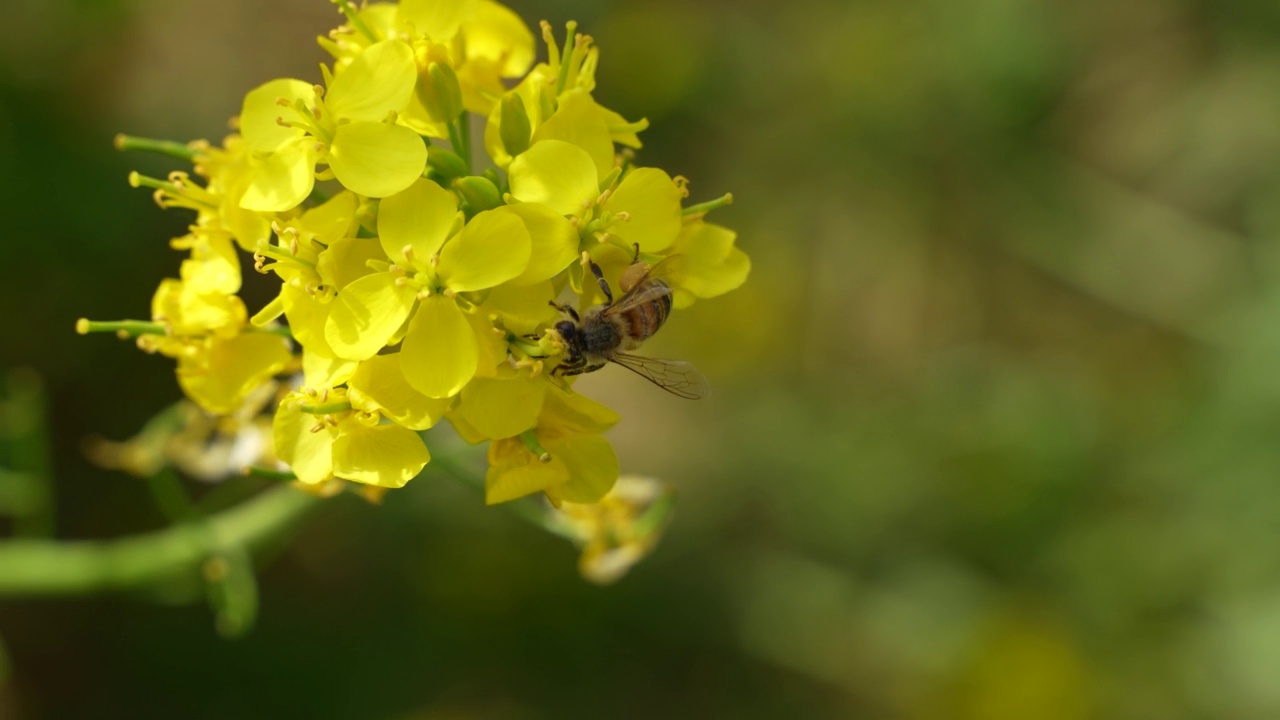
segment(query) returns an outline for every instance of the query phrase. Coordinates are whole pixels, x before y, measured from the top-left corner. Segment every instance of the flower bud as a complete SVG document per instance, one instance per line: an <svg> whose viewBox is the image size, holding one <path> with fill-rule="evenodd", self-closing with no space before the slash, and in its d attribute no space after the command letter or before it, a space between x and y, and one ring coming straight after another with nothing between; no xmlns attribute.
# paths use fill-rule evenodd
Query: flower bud
<svg viewBox="0 0 1280 720"><path fill-rule="evenodd" d="M467 174L466 165L462 158L455 153L443 147L432 145L428 147L428 166L442 177L448 180L461 177Z"/></svg>
<svg viewBox="0 0 1280 720"><path fill-rule="evenodd" d="M463 110L461 90L457 76L449 65L432 61L428 64L425 72L420 72L415 89L419 99L432 119L438 122L449 123L455 122Z"/></svg>
<svg viewBox="0 0 1280 720"><path fill-rule="evenodd" d="M453 186L460 194L465 202L476 212L492 209L501 206L503 202L502 196L495 184L485 177L477 176L466 176L453 181Z"/></svg>
<svg viewBox="0 0 1280 720"><path fill-rule="evenodd" d="M532 132L530 120L522 98L515 91L503 95L501 109L500 135L505 151L513 157L523 152L529 147Z"/></svg>

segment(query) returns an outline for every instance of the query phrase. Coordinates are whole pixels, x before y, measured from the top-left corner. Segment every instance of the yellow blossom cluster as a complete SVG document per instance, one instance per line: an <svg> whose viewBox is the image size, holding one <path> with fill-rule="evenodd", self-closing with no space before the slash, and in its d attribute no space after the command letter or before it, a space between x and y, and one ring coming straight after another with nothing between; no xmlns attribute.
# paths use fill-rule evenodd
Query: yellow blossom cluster
<svg viewBox="0 0 1280 720"><path fill-rule="evenodd" d="M489 443L486 501L496 503L540 492L556 503L597 503L619 478L619 461L603 433L619 419L613 411L573 391L565 360L572 344L556 327L605 305L632 266L670 268L647 299L665 312L732 290L745 281L750 266L732 231L704 220L708 211L729 202L729 196L686 207L687 180L633 162L646 121L631 122L593 99L598 49L570 23L563 45L543 22L547 59L535 65L535 37L514 12L491 0L407 0L358 6L336 0L345 22L319 41L333 61L320 67L320 80L273 79L247 92L232 134L219 145L152 143L150 147L192 160L193 170L156 179L133 175L132 183L154 189L158 204L196 211L188 233L171 244L189 255L155 293L149 322L81 323L80 330L110 329L135 338L143 349L175 358L179 383L190 400L213 415L231 415L266 384L284 380L272 418L273 453L303 485L319 490L342 480L385 489L402 487L432 460L422 433L445 419L468 443ZM280 281L275 299L250 312L240 297L243 270L249 266Z"/></svg>

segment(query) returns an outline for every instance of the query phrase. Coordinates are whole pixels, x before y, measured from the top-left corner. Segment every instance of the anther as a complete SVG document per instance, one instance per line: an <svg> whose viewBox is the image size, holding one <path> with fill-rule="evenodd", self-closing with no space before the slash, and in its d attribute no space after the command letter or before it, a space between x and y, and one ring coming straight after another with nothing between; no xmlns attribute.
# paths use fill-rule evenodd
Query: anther
<svg viewBox="0 0 1280 720"><path fill-rule="evenodd" d="M631 220L631 216L629 212L625 211L618 211L614 216L615 219L619 221L627 222Z"/></svg>
<svg viewBox="0 0 1280 720"><path fill-rule="evenodd" d="M292 128L293 126L292 122L287 121L281 116L277 116L275 121L277 125L288 128Z"/></svg>
<svg viewBox="0 0 1280 720"><path fill-rule="evenodd" d="M275 102L278 106L285 107L291 107L294 103L288 98L282 96L277 98Z"/></svg>
<svg viewBox="0 0 1280 720"><path fill-rule="evenodd" d="M412 245L406 244L402 249L402 253L407 261L412 262L414 257L414 251Z"/></svg>

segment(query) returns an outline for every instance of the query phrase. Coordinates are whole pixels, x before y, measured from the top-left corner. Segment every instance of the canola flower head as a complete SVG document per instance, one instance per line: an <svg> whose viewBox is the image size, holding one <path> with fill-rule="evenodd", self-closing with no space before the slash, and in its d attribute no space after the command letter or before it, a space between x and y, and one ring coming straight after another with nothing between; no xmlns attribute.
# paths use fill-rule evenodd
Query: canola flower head
<svg viewBox="0 0 1280 720"><path fill-rule="evenodd" d="M318 41L333 59L312 78L272 78L245 93L230 135L219 142L174 143L119 136L117 147L163 153L186 165L159 179L131 174L130 184L148 190L160 206L191 214L188 232L168 245L184 255L154 292L149 318L138 320L76 323L78 333L109 331L174 360L177 383L206 424L189 420L183 427L255 428L262 472L285 474L308 492L330 494L352 487L373 501L411 481L431 463L432 428L444 421L469 443L486 445L485 502L496 505L539 493L557 507L584 547L583 573L599 581L613 580L651 549L661 531L648 508L664 506L667 486L619 477L623 464L605 434L622 416L573 390L574 374L603 367L613 348L588 332L587 322L600 322L607 296L618 300L659 263L668 270L638 303L662 308L654 333L670 312L727 293L744 283L751 267L732 230L707 218L733 199L728 195L691 205L688 179L635 163L646 120L629 121L594 99L601 49L571 21L559 32L545 21L536 31L494 0L417 0L364 4L333 0L343 20ZM137 471L175 460L174 437L197 437L196 430L100 447L102 461ZM279 282L271 300L249 308L240 295L245 273L253 271ZM228 425L217 419L242 416L248 406L257 414Z"/></svg>

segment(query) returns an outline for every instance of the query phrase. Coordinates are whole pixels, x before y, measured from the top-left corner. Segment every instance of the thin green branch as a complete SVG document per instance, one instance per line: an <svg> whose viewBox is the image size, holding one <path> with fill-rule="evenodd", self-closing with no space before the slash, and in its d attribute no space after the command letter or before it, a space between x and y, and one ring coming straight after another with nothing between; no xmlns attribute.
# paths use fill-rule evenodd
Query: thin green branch
<svg viewBox="0 0 1280 720"><path fill-rule="evenodd" d="M288 530L322 502L320 498L287 486L269 489L255 498L203 521L186 523L160 531L112 541L75 541L13 540L0 543L0 597L66 596L132 589L183 577L198 577L206 560L228 548L257 548Z"/></svg>

